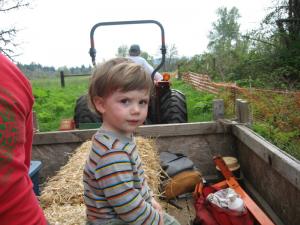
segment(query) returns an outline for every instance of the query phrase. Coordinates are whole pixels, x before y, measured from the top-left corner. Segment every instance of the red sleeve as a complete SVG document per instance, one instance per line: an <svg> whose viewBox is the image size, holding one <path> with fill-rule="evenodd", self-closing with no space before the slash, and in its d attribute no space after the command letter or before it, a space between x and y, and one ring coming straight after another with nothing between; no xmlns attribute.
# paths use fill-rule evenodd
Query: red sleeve
<svg viewBox="0 0 300 225"><path fill-rule="evenodd" d="M31 156L32 138L33 134L32 113L33 99L31 87L29 82L19 69L10 61L0 53L0 142L0 217L1 225L45 225L46 221L45 217L40 207L32 189L32 183L28 174Z"/></svg>

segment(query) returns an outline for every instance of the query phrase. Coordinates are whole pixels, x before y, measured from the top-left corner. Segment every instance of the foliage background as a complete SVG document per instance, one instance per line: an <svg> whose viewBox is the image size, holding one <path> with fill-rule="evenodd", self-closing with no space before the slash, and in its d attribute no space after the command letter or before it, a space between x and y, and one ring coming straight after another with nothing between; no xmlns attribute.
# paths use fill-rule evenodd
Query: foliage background
<svg viewBox="0 0 300 225"><path fill-rule="evenodd" d="M252 129L266 139L281 149L300 160L300 92L290 92L272 91L264 89L258 89L240 88L237 87L233 88L221 88L217 98L224 99L226 118L235 119L235 99L241 99L249 101L250 113L251 129Z"/></svg>

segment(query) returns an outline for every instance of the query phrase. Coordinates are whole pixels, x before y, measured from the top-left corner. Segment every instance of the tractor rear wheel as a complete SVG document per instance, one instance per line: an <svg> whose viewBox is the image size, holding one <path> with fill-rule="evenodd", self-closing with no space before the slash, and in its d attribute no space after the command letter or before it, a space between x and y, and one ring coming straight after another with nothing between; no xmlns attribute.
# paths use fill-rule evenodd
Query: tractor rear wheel
<svg viewBox="0 0 300 225"><path fill-rule="evenodd" d="M98 114L94 113L89 109L88 104L87 95L83 95L77 99L74 112L74 120L76 128L79 128L79 124L82 123L101 123L101 118Z"/></svg>
<svg viewBox="0 0 300 225"><path fill-rule="evenodd" d="M186 123L187 121L187 111L186 100L184 94L176 90L170 90L170 91L164 94L160 101L161 122L165 124L172 123Z"/></svg>

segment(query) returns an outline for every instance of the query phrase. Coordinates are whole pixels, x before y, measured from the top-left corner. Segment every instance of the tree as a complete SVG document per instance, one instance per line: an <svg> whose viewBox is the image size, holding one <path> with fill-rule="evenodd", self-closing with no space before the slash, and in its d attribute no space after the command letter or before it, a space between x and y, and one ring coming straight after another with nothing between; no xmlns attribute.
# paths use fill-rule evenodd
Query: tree
<svg viewBox="0 0 300 225"><path fill-rule="evenodd" d="M285 47L289 48L293 46L293 42L298 41L300 40L300 0L290 0L286 1L281 1L280 2L277 8L269 15L269 19L273 17L277 26L282 39L282 42L287 46Z"/></svg>
<svg viewBox="0 0 300 225"><path fill-rule="evenodd" d="M243 39L239 31L240 26L238 22L240 15L237 8L235 6L229 10L224 7L217 9L218 20L212 24L213 28L210 32L208 36L210 40L208 45L209 53L214 57L207 57L212 59L211 65L221 77L223 81L229 78L227 77L232 73L234 68L239 62L239 58L248 51L248 44L247 40Z"/></svg>
<svg viewBox="0 0 300 225"><path fill-rule="evenodd" d="M153 66L154 59L155 58L147 53L148 52L142 51L140 55L142 57L151 65Z"/></svg>
<svg viewBox="0 0 300 225"><path fill-rule="evenodd" d="M228 44L230 48L231 47L234 41L238 39L239 35L239 28L240 26L237 21L240 17L239 13L237 8L235 7L229 10L227 8L223 7L217 10L217 14L219 17L217 21L218 22L213 22L213 29L209 34L210 41L208 47L213 49L219 45L223 45Z"/></svg>
<svg viewBox="0 0 300 225"><path fill-rule="evenodd" d="M18 31L18 29L17 28L13 26L6 28L3 25L3 23L1 23L2 27L0 27L0 51L5 55L11 59L18 55L15 51L15 48L19 45L15 42L14 38L15 38ZM29 6L29 2L26 0L0 0L0 13L8 13L15 10L19 10L20 8L27 7Z"/></svg>
<svg viewBox="0 0 300 225"><path fill-rule="evenodd" d="M275 21L277 28L277 32L278 36L277 43L278 43L275 51L277 57L273 57L274 62L273 71L273 75L290 89L292 89L296 87L300 88L300 62L299 64L300 56L300 0L289 0L287 1L279 1L278 5L270 16L271 20ZM271 16L273 13L273 18Z"/></svg>
<svg viewBox="0 0 300 225"><path fill-rule="evenodd" d="M178 55L178 51L176 46L174 45L176 44L173 44L169 46L166 46L167 51L166 54L166 59L164 67L165 72L166 71L174 71L176 68L176 63Z"/></svg>
<svg viewBox="0 0 300 225"><path fill-rule="evenodd" d="M118 46L118 51L116 55L116 57L127 57L129 53L128 54L129 49L127 45L123 45L119 47ZM151 56L146 52L142 51L140 54L140 56L144 58L149 64L153 65L153 57Z"/></svg>
<svg viewBox="0 0 300 225"><path fill-rule="evenodd" d="M124 57L128 56L128 46L127 45L123 45L119 47L118 46L118 51L116 55L118 57Z"/></svg>
<svg viewBox="0 0 300 225"><path fill-rule="evenodd" d="M243 70L247 69L255 72L264 83L272 87L288 89L300 89L300 9L300 0L280 0L272 7L262 23L260 29L252 33L251 38L253 40L257 40L253 46L255 47L251 51L251 58L247 59L247 63L243 68Z"/></svg>

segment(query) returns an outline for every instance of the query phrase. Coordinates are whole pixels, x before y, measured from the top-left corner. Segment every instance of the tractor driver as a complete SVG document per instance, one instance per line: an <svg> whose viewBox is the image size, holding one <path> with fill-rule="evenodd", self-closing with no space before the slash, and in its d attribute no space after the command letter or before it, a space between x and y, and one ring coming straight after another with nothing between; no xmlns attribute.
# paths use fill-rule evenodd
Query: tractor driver
<svg viewBox="0 0 300 225"><path fill-rule="evenodd" d="M136 63L142 66L146 71L148 73L151 75L154 70L154 69L144 58L140 56L140 52L141 53L139 45L135 44L132 44L129 50L129 57L127 57ZM156 72L154 76L154 81L159 81L163 79L163 77L160 73Z"/></svg>

